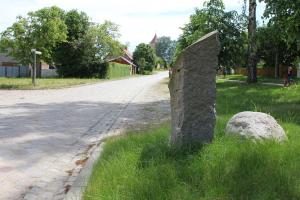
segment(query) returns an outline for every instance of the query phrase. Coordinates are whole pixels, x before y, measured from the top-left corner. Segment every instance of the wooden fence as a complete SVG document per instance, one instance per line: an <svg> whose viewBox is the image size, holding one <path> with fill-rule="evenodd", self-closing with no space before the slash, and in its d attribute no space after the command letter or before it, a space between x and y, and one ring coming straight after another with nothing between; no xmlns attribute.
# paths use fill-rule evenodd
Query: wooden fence
<svg viewBox="0 0 300 200"><path fill-rule="evenodd" d="M275 77L275 68L266 67L264 68L257 68L257 74L258 76L271 77ZM284 78L286 76L287 72L287 67L283 66L280 66L279 71L279 73L280 77ZM247 68L236 68L235 70L235 74L247 75ZM297 74L297 68L293 68L293 76L296 76Z"/></svg>

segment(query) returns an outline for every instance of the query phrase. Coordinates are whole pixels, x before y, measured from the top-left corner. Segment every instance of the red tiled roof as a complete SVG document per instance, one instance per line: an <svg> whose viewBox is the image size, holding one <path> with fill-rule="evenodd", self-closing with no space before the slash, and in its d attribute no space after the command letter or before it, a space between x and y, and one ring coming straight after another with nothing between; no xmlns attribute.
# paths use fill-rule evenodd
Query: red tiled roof
<svg viewBox="0 0 300 200"><path fill-rule="evenodd" d="M107 61L108 62L116 62L124 64L125 63L129 65L137 66L135 64L124 57L122 56L118 56L120 57L113 58Z"/></svg>

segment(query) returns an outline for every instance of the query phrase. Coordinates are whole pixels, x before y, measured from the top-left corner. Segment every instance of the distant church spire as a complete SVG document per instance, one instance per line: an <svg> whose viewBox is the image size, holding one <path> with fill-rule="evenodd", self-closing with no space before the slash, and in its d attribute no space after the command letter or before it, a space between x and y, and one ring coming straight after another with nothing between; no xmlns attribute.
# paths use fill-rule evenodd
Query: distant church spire
<svg viewBox="0 0 300 200"><path fill-rule="evenodd" d="M156 32L155 35L153 39L151 40L150 45L152 48L155 48L158 41L158 38Z"/></svg>

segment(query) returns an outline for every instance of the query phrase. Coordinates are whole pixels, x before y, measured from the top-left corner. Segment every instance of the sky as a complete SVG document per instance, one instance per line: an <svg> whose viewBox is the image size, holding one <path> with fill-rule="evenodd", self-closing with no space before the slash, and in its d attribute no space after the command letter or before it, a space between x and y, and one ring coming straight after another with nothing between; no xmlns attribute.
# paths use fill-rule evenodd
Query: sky
<svg viewBox="0 0 300 200"><path fill-rule="evenodd" d="M180 27L189 22L189 16L194 13L195 7L202 8L204 0L0 0L0 32L1 32L14 23L18 15L25 16L30 11L34 11L44 7L47 7L55 5L65 10L77 9L77 10L86 12L93 22L100 23L104 22L104 20L109 20L119 25L120 24L121 42L125 44L129 44L129 48L132 52L137 44L142 43L149 43L153 37L155 33L159 36L169 36L173 39L177 39L181 32ZM232 10L236 10L240 13L244 0L223 0L227 11ZM264 10L265 5L261 3L258 3L257 12L258 21L259 20Z"/></svg>

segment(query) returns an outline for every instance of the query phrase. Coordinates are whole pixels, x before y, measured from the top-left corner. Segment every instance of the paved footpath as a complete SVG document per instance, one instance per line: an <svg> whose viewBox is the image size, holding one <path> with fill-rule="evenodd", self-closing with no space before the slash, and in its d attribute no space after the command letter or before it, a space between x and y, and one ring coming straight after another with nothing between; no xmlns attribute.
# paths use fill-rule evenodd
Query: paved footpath
<svg viewBox="0 0 300 200"><path fill-rule="evenodd" d="M127 128L136 128L141 124L156 123L169 118L170 113L168 92L166 82L167 72L162 72L154 75L107 82L64 89L52 90L8 90L10 91L0 90L0 199L6 200L15 199L36 199L40 200L53 199L63 199L77 173L85 163L85 155L92 146L105 136L122 132Z"/></svg>

